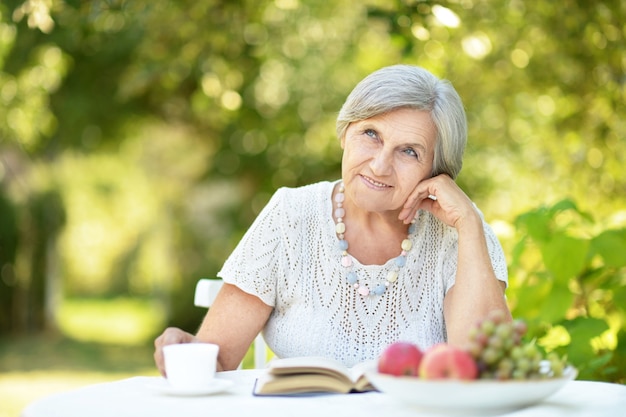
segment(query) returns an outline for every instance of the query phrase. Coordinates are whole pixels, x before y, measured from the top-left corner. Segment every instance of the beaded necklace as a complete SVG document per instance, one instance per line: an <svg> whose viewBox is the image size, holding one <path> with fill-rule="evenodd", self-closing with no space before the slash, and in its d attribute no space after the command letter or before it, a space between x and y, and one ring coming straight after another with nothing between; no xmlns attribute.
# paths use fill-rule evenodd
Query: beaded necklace
<svg viewBox="0 0 626 417"><path fill-rule="evenodd" d="M374 295L379 296L385 293L387 289L398 280L400 270L405 266L407 254L412 249L412 242L409 238L416 230L415 218L411 223L408 230L407 238L402 241L401 246L401 253L394 261L394 268L388 272L385 282L377 285L371 289L364 284L360 284L358 276L353 270L353 259L348 253L348 243L345 239L345 234L346 228L343 219L345 216L345 209L342 207L345 199L345 188L343 182L341 182L337 193L334 198L336 206L334 213L336 220L336 233L339 239L338 246L342 254L341 261L341 265L347 270L346 279L349 284L362 296Z"/></svg>

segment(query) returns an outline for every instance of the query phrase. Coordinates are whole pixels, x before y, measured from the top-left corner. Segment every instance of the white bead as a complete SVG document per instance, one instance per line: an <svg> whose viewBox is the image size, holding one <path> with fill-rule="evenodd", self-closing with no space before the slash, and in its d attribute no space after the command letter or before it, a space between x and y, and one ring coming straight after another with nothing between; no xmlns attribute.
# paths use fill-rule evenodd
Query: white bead
<svg viewBox="0 0 626 417"><path fill-rule="evenodd" d="M394 270L392 270L387 274L387 278L386 278L388 282L393 283L397 281L398 277L398 272Z"/></svg>

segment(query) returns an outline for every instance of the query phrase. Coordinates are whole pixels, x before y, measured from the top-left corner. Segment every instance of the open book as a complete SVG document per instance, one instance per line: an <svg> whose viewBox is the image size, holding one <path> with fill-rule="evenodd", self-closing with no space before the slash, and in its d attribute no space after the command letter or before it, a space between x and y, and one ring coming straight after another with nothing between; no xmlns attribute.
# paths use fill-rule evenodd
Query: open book
<svg viewBox="0 0 626 417"><path fill-rule="evenodd" d="M254 395L281 395L319 393L339 393L362 392L374 390L374 388L365 377L365 372L376 368L376 362L366 362L359 364L352 368L348 368L341 363L332 359L321 357L296 357L273 360L264 374L257 379L254 389Z"/></svg>

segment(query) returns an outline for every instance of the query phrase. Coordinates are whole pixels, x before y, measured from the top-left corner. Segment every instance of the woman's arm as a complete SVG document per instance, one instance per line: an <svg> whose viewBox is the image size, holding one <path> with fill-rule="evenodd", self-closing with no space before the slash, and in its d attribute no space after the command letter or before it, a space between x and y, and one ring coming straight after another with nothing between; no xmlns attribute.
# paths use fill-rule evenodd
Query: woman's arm
<svg viewBox="0 0 626 417"><path fill-rule="evenodd" d="M248 349L255 338L264 327L273 309L255 296L245 292L234 285L224 284L204 319L196 336L200 341L218 344L220 348L218 359L218 370L229 370L236 369L244 357Z"/></svg>
<svg viewBox="0 0 626 417"><path fill-rule="evenodd" d="M510 320L510 313L504 295L506 284L496 278L492 265L488 250L481 218L477 215L476 219L463 225L462 229L457 229L459 236L457 270L454 284L448 291L444 300L444 315L446 326L448 343L463 347L467 344L469 331L478 321L486 317L491 311L498 310L504 311Z"/></svg>
<svg viewBox="0 0 626 417"><path fill-rule="evenodd" d="M165 375L162 347L169 344L203 342L214 343L220 346L217 368L218 371L236 369L242 360L252 342L264 326L273 308L264 303L257 297L247 293L232 284L224 284L206 315L196 336L177 328L167 328L155 341L155 351L154 356L156 364L162 375Z"/></svg>
<svg viewBox="0 0 626 417"><path fill-rule="evenodd" d="M407 224L419 209L427 210L443 222L458 231L458 257L455 283L448 291L444 300L444 315L449 343L462 346L467 343L469 330L475 323L484 318L493 310L503 310L510 319L510 313L504 295L505 283L496 278L489 254L482 219L477 209L467 196L448 175L439 175L420 182L405 204L399 218Z"/></svg>

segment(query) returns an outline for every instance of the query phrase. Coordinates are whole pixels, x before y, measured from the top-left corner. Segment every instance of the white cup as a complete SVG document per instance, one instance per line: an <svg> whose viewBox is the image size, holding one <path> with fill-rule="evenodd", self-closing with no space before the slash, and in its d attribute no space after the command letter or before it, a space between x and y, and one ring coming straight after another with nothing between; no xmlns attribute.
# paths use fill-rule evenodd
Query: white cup
<svg viewBox="0 0 626 417"><path fill-rule="evenodd" d="M205 343L185 343L179 344L167 345L163 347L164 360L167 379L170 385L176 388L185 389L190 389L209 386L214 378L216 371L217 357L219 350L219 346L215 344Z"/></svg>

